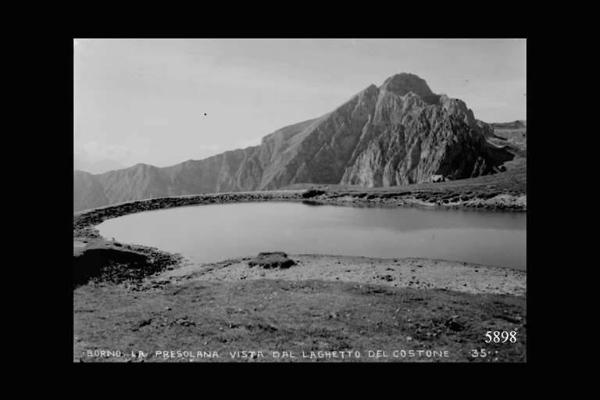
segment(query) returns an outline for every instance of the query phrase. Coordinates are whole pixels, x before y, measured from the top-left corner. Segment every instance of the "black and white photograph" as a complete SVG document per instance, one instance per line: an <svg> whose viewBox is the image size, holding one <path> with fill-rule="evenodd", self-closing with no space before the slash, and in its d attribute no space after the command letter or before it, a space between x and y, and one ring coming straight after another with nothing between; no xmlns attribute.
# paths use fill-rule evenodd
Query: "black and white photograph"
<svg viewBox="0 0 600 400"><path fill-rule="evenodd" d="M86 38L73 38L73 363L527 363L527 38Z"/></svg>

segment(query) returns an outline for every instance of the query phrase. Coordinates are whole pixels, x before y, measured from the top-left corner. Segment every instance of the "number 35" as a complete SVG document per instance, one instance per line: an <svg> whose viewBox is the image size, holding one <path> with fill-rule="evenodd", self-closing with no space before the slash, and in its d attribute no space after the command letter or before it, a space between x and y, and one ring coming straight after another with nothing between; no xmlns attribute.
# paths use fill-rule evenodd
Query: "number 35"
<svg viewBox="0 0 600 400"><path fill-rule="evenodd" d="M485 358L487 355L488 354L485 349L477 350L478 349L474 349L472 350L471 351L471 356L474 357L478 357Z"/></svg>

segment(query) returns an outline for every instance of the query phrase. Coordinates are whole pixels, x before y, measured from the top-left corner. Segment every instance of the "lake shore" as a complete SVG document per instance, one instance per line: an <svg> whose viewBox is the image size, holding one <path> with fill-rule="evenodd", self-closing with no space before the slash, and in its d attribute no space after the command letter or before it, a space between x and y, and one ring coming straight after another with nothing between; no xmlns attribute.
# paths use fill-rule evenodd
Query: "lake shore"
<svg viewBox="0 0 600 400"><path fill-rule="evenodd" d="M526 194L520 192L488 187L485 181L475 189L453 188L441 185L435 189L371 190L347 188L317 187L273 191L206 194L134 201L76 213L74 217L74 361L168 361L298 361L274 358L273 351L349 351L357 349L365 355L372 350L427 350L447 353L442 357L375 358L363 357L354 361L498 361L525 362L526 320L526 273L522 271L440 260L418 259L385 259L323 255L291 255L298 264L286 270L249 268L246 258L201 265L156 248L119 243L102 238L95 226L107 219L138 212L190 205L258 201L307 201L323 204L387 207L407 206L476 208L521 212L526 210ZM511 345L483 344L484 334L490 330L519 331L519 342ZM185 359L155 353L164 350L214 351L223 356ZM229 350L263 350L267 356L227 357ZM472 350L485 347L491 352L485 357L473 357ZM137 349L154 355L144 359L129 354ZM335 361L339 359L301 357L299 361ZM119 356L96 353L104 350L121 352Z"/></svg>
<svg viewBox="0 0 600 400"><path fill-rule="evenodd" d="M526 195L508 191L499 191L498 187L490 189L487 184L481 187L470 183L468 192L463 186L448 189L448 185L435 186L435 190L429 190L427 185L419 185L420 190L406 189L402 191L383 188L366 191L362 190L320 187L305 189L293 189L272 191L205 194L150 199L127 202L74 213L73 225L74 247L74 255L93 249L122 252L130 252L152 256L148 259L157 260L161 265L156 269L162 269L179 263L182 257L159 249L144 246L113 243L100 235L95 226L109 219L140 212L178 207L208 204L220 204L252 202L285 201L360 207L398 207L409 206L501 210L507 212L524 212L526 208ZM468 181L479 182L478 178ZM439 188L447 188L441 193Z"/></svg>

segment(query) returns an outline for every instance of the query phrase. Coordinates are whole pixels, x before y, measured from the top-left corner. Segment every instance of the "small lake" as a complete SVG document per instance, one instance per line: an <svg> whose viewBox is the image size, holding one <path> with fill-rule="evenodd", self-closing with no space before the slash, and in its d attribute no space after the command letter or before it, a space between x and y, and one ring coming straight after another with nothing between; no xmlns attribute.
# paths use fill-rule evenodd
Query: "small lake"
<svg viewBox="0 0 600 400"><path fill-rule="evenodd" d="M107 220L96 227L103 237L126 243L146 245L181 254L197 262L212 262L238 257L253 256L262 251L284 251L291 254L331 254L390 258L419 257L471 262L487 265L526 269L526 213L520 213L461 210L426 209L403 207L394 208L350 207L284 202L241 203L191 206L138 213Z"/></svg>

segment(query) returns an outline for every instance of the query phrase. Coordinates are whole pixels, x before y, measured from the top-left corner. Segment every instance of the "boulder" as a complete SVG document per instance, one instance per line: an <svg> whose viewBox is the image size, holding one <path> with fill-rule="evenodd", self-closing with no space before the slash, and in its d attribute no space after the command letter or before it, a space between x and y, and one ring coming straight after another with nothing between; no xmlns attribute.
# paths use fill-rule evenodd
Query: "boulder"
<svg viewBox="0 0 600 400"><path fill-rule="evenodd" d="M288 257L286 253L282 252L260 252L258 256L248 262L248 265L251 267L257 266L268 269L276 268L285 269L297 264L296 262Z"/></svg>
<svg viewBox="0 0 600 400"><path fill-rule="evenodd" d="M442 182L446 181L445 177L442 175L432 175L430 179L430 182L435 183Z"/></svg>
<svg viewBox="0 0 600 400"><path fill-rule="evenodd" d="M310 198L318 196L327 193L323 190L314 189L310 189L306 191L302 194L303 199L304 198Z"/></svg>

